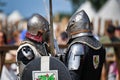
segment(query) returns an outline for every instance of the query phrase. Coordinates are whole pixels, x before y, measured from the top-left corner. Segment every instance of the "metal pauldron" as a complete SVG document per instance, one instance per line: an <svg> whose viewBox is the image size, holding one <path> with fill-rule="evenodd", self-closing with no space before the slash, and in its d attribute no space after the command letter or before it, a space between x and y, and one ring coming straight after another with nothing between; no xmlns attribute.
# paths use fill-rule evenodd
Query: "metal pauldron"
<svg viewBox="0 0 120 80"><path fill-rule="evenodd" d="M78 69L80 65L81 55L84 55L84 48L82 44L76 43L72 45L71 45L69 50L68 53L69 54L68 57L68 69L71 70L77 70Z"/></svg>

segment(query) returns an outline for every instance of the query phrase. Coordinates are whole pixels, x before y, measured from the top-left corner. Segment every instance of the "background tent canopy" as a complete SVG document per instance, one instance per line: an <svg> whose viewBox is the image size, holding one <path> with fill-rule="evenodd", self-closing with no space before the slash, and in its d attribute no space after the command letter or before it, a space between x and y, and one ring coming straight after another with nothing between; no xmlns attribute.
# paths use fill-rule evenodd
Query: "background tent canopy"
<svg viewBox="0 0 120 80"><path fill-rule="evenodd" d="M96 14L96 12L92 5L90 1L88 1L84 2L78 9L77 12L81 10L84 10L88 15L90 19L90 21L92 21Z"/></svg>
<svg viewBox="0 0 120 80"><path fill-rule="evenodd" d="M98 15L100 18L107 19L116 20L120 20L120 1L118 0L108 0L106 3L101 9L98 13Z"/></svg>
<svg viewBox="0 0 120 80"><path fill-rule="evenodd" d="M8 23L10 23L14 24L16 21L20 21L22 18L23 20L23 18L19 12L17 11L13 11L8 17Z"/></svg>

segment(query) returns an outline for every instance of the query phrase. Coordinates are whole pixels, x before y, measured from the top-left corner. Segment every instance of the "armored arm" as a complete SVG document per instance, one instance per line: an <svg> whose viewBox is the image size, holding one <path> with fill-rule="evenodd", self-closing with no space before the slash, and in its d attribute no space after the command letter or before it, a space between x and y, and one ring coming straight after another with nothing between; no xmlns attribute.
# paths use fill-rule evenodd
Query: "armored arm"
<svg viewBox="0 0 120 80"><path fill-rule="evenodd" d="M76 43L72 45L71 45L69 50L68 53L68 59L67 57L68 61L68 69L71 70L77 70L79 68L80 64L81 56L84 55L84 48L82 44Z"/></svg>
<svg viewBox="0 0 120 80"><path fill-rule="evenodd" d="M21 45L20 46L17 51L17 61L20 61L25 65L35 58L40 56L40 55L35 47L36 46L34 46L31 44L27 42Z"/></svg>
<svg viewBox="0 0 120 80"><path fill-rule="evenodd" d="M34 45L33 45L28 41L23 41L19 47L17 51L17 55L16 59L18 67L17 68L17 72L19 80L21 80L21 76L25 67L26 67L26 65L34 59L40 56L40 55Z"/></svg>
<svg viewBox="0 0 120 80"><path fill-rule="evenodd" d="M70 46L68 49L69 50L67 54L68 54L67 59L67 66L70 72L71 76L72 79L75 80L80 80L80 75L79 77L78 73L75 73L79 71L80 70L78 70L81 64L80 65L81 61L82 55L84 55L84 48L82 44L78 43L75 43L71 45Z"/></svg>

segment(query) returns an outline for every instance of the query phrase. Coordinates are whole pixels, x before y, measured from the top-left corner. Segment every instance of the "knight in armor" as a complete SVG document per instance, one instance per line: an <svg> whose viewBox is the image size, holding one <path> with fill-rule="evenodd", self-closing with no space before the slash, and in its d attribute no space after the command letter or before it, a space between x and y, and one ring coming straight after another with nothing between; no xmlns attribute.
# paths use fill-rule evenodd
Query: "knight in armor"
<svg viewBox="0 0 120 80"><path fill-rule="evenodd" d="M45 18L38 14L34 14L28 21L27 25L28 29L28 30L26 34L26 40L22 42L17 51L17 60L19 68L19 75L21 75L23 70L28 63L38 57L43 56L49 56L49 53L47 47L47 41L44 39L49 36L45 36L49 34L49 24L47 20Z"/></svg>
<svg viewBox="0 0 120 80"><path fill-rule="evenodd" d="M105 50L102 45L99 41L95 39L92 33L92 29L90 25L90 21L88 17L88 16L84 10L83 10L76 12L70 19L68 23L67 30L66 30L69 36L68 47L65 59L65 63L69 70L72 78L74 80L100 80L101 72L103 64L105 60Z"/></svg>

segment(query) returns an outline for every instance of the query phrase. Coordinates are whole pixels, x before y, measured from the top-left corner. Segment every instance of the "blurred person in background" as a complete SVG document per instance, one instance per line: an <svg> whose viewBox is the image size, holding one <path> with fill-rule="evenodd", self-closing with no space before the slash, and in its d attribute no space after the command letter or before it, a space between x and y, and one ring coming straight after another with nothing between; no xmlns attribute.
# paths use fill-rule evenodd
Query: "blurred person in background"
<svg viewBox="0 0 120 80"><path fill-rule="evenodd" d="M6 45L7 44L7 40L6 35L4 32L5 31L0 30L0 47ZM2 59L0 59L0 60L4 59L5 55L6 54L2 54ZM0 53L5 53L2 51L0 51Z"/></svg>
<svg viewBox="0 0 120 80"><path fill-rule="evenodd" d="M20 34L20 38L22 41L25 40L25 36L27 32L27 30L22 30Z"/></svg>
<svg viewBox="0 0 120 80"><path fill-rule="evenodd" d="M11 63L6 63L6 61L5 61L5 65L3 65L1 76L0 80L1 79L2 80L16 80L17 78L17 77L14 73L14 72L11 67ZM0 31L0 46L3 46L7 44L7 38L5 33L3 32L5 31ZM13 59L12 55L10 54L6 54L6 56L5 60L8 60L7 62Z"/></svg>
<svg viewBox="0 0 120 80"><path fill-rule="evenodd" d="M115 54L116 52L114 51L118 50L114 47L115 48L111 47L106 47L106 61L103 68L102 73L101 80L105 80L112 79L115 77L113 76L109 77L111 76L108 76L115 73L110 73L115 71L110 71L110 68L112 67L110 67L112 63L114 63L116 56L115 58ZM109 23L107 28L106 31L107 34L105 36L101 36L100 39L100 40L102 43L106 43L110 44L114 42L119 42L119 40L116 36L115 33L116 27L112 24L111 20L110 23Z"/></svg>
<svg viewBox="0 0 120 80"><path fill-rule="evenodd" d="M116 37L120 39L120 26L118 26L117 28L116 26L115 35Z"/></svg>
<svg viewBox="0 0 120 80"><path fill-rule="evenodd" d="M68 34L66 32L62 32L58 38L58 41L57 41L59 45L66 45L68 40ZM65 53L67 48L59 48L58 46L58 50L61 55L60 58L60 59L63 63L65 60ZM56 49L57 49L57 48L56 47Z"/></svg>
<svg viewBox="0 0 120 80"><path fill-rule="evenodd" d="M7 52L5 58L5 63L3 67L1 76L1 80L17 80L16 68L17 68L14 60L15 56L16 55L11 54L13 53ZM13 67L13 65L14 65L14 66Z"/></svg>
<svg viewBox="0 0 120 80"><path fill-rule="evenodd" d="M16 45L20 45L21 40L20 37L20 32L18 31L14 31L13 34L13 44Z"/></svg>
<svg viewBox="0 0 120 80"><path fill-rule="evenodd" d="M4 32L5 31L0 31L0 46L2 46L6 44L7 44L7 40L6 35Z"/></svg>
<svg viewBox="0 0 120 80"><path fill-rule="evenodd" d="M55 37L57 40L60 35L61 31L61 29L60 24L58 24L55 30Z"/></svg>
<svg viewBox="0 0 120 80"><path fill-rule="evenodd" d="M118 73L117 65L115 61L114 63L113 63L109 66L108 79L109 80L119 80Z"/></svg>
<svg viewBox="0 0 120 80"><path fill-rule="evenodd" d="M116 29L114 25L109 25L107 29L107 34L111 41L112 42L120 42L120 39L115 36L115 31Z"/></svg>
<svg viewBox="0 0 120 80"><path fill-rule="evenodd" d="M2 73L3 74L1 78L4 79L4 78L7 80L16 80L17 79L16 72L17 71L13 71L15 70L10 66L12 65L16 65L16 64L12 62L15 62L16 58L16 50L10 50L6 53L5 60L5 66L4 64ZM20 32L18 31L14 31L12 37L14 38L10 39L13 41L9 44L15 45L19 45L21 41L20 38ZM8 76L6 78L5 77L7 74Z"/></svg>
<svg viewBox="0 0 120 80"><path fill-rule="evenodd" d="M68 36L66 32L62 32L58 38L58 43L62 45L66 45L68 38Z"/></svg>
<svg viewBox="0 0 120 80"><path fill-rule="evenodd" d="M113 63L110 64L108 71L108 80L119 80L117 79L118 77L118 71L116 63L116 58L113 62ZM116 27L113 25L109 25L107 29L107 34L113 44L115 42L120 42L120 39L115 36ZM117 51L118 53L118 48L114 47L115 52L116 56L118 54Z"/></svg>
<svg viewBox="0 0 120 80"><path fill-rule="evenodd" d="M0 30L0 46L3 46L7 44L7 39L6 35L4 31ZM0 53L5 53L2 51L0 51ZM5 54L2 56L5 57ZM4 58L3 57L3 59L4 59Z"/></svg>

